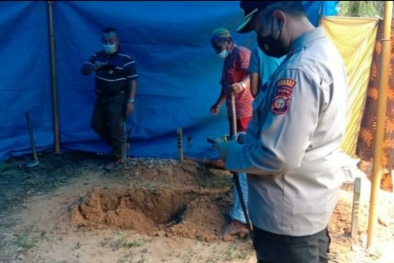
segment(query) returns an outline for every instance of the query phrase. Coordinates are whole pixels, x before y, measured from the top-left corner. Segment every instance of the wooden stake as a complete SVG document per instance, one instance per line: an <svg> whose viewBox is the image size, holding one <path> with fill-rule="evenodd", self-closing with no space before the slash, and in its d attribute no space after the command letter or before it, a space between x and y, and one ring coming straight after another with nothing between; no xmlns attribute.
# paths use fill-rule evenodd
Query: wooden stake
<svg viewBox="0 0 394 263"><path fill-rule="evenodd" d="M183 162L183 142L182 138L183 136L182 127L178 127L177 130L177 135L178 149L178 153L179 161L182 162Z"/></svg>
<svg viewBox="0 0 394 263"><path fill-rule="evenodd" d="M351 238L356 241L358 229L358 220L360 207L360 203L361 183L361 179L362 178L358 177L355 179L354 186L354 190L353 203L352 210L351 229Z"/></svg>

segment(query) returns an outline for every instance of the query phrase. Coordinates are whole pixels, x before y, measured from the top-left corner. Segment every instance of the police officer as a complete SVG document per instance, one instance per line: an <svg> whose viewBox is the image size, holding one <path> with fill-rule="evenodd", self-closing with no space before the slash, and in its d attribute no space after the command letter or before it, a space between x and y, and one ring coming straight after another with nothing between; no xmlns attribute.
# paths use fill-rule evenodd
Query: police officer
<svg viewBox="0 0 394 263"><path fill-rule="evenodd" d="M117 30L110 27L103 30L101 39L103 47L103 51L95 52L85 64L81 67L81 74L86 76L95 71L95 93L97 97L91 119L91 127L108 145L112 147L115 158L114 162L109 163L105 168L113 169L115 164L120 163L121 159L121 150L126 140L126 136L122 124L125 120L126 114L131 114L134 110L134 99L136 91L137 81L138 75L135 60L122 52L120 45Z"/></svg>
<svg viewBox="0 0 394 263"><path fill-rule="evenodd" d="M244 33L254 30L257 34L257 43L266 55L276 57L288 55L266 84L266 92L257 96L253 103L254 113L244 136L237 141L217 144L217 149L225 163L226 169L236 172L246 172L248 176L249 199L248 208L254 228L254 241L258 262L283 263L323 263L329 260L327 253L330 241L327 228L328 223L339 197L340 187L343 179L339 160L340 152L340 144L345 130L348 90L346 71L341 57L335 46L326 36L322 28L315 28L308 19L300 1L278 1L258 2L240 1L245 14L245 20L238 30Z"/></svg>

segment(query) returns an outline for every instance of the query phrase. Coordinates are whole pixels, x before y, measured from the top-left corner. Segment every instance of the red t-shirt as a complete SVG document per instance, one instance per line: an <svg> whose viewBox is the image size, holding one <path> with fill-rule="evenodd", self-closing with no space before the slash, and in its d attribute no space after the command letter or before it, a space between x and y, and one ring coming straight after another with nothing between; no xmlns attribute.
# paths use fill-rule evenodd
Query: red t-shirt
<svg viewBox="0 0 394 263"><path fill-rule="evenodd" d="M240 82L245 79L249 75L248 70L251 51L247 48L234 45L224 62L222 77L220 83L224 89L224 93L226 97L226 103L228 115L230 117L232 116L231 107L231 95L232 89L229 85ZM252 115L252 105L253 97L250 90L249 83L247 83L246 89L239 93L235 95L236 118L239 119L253 116Z"/></svg>

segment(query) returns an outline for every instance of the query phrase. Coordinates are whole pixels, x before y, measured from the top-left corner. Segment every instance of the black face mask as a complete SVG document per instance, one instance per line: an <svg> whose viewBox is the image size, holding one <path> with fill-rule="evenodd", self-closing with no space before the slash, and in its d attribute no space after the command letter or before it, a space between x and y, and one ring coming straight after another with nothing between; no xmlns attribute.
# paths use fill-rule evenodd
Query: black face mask
<svg viewBox="0 0 394 263"><path fill-rule="evenodd" d="M257 39L257 43L260 49L268 56L279 58L287 54L287 52L282 46L282 44L280 40L281 35L281 31L280 31L278 39L274 39L272 35L273 33L273 21L271 21L271 35L269 35L265 37L263 37L258 34Z"/></svg>

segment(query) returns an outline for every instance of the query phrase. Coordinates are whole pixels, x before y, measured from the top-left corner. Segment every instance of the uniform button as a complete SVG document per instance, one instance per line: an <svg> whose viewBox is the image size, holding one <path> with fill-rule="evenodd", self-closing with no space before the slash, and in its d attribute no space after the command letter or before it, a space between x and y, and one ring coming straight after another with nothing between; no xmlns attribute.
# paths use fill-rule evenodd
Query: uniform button
<svg viewBox="0 0 394 263"><path fill-rule="evenodd" d="M331 81L331 79L330 78L326 76L327 77L323 77L325 78L323 79L325 83L330 83Z"/></svg>

